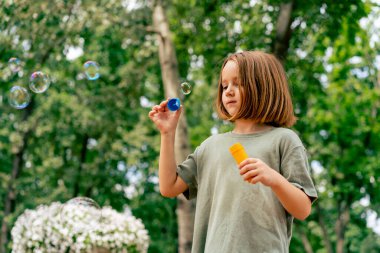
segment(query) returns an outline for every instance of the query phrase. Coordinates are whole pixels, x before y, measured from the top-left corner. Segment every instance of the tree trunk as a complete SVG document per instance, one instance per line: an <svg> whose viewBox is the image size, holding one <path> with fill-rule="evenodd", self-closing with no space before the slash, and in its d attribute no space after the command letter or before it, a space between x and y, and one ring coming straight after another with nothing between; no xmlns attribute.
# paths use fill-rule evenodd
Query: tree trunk
<svg viewBox="0 0 380 253"><path fill-rule="evenodd" d="M170 36L170 31L163 5L161 0L157 0L154 5L153 20L154 29L157 34L159 49L159 56L165 93L165 97L179 97L179 85L180 83L178 65L174 45ZM187 201L181 194L177 199L177 206L179 242L179 253L187 253L191 251L194 223L195 201ZM187 156L190 152L190 148L188 140L187 127L185 112L185 110L183 110L177 129L175 143L176 156L175 158L178 164L179 163L186 159Z"/></svg>
<svg viewBox="0 0 380 253"><path fill-rule="evenodd" d="M343 253L344 251L345 235L345 231L350 219L350 211L348 207L344 205L343 209L339 214L338 220L336 222L335 227L336 237L337 235L336 253Z"/></svg>
<svg viewBox="0 0 380 253"><path fill-rule="evenodd" d="M88 140L89 138L87 134L86 133L83 137L82 142L81 153L80 158L80 162L76 177L74 184L74 188L73 197L79 196L78 195L80 191L80 186L81 176L83 168L83 165L85 162L86 161L87 149Z"/></svg>
<svg viewBox="0 0 380 253"><path fill-rule="evenodd" d="M282 63L284 65L285 60L287 56L287 53L289 48L292 31L291 29L291 25L293 21L292 15L293 9L294 1L289 1L291 2L281 4L280 9L280 13L277 20L276 32L276 36L275 40L273 44L273 52Z"/></svg>
<svg viewBox="0 0 380 253"><path fill-rule="evenodd" d="M317 212L318 222L320 226L322 231L322 235L326 250L327 250L327 253L333 253L333 248L329 238L331 237L328 235L327 226L326 226L322 212L318 203L317 202L315 206Z"/></svg>
<svg viewBox="0 0 380 253"><path fill-rule="evenodd" d="M14 210L15 206L16 192L15 185L16 181L20 174L22 169L22 157L25 150L23 146L21 149L15 156L12 163L12 168L11 177L8 185L8 189L5 201L4 216L2 223L1 230L1 253L6 253L6 246L8 243L8 235L9 231L8 222L7 216L11 214ZM25 140L26 142L26 138L22 138Z"/></svg>
<svg viewBox="0 0 380 253"><path fill-rule="evenodd" d="M306 253L313 253L313 250L310 242L304 230L305 229L303 229L301 224L298 224L297 229L300 235L302 243L304 247Z"/></svg>
<svg viewBox="0 0 380 253"><path fill-rule="evenodd" d="M17 193L15 187L16 182L20 175L22 171L23 165L23 156L27 147L27 142L29 138L31 130L30 129L24 133L23 140L23 144L13 158L12 165L11 177L8 184L8 188L4 204L4 213L2 222L1 226L0 247L0 253L6 253L8 241L9 232L8 221L7 217L15 210L15 206ZM25 111L22 121L26 121L32 113L34 102L33 104L33 98Z"/></svg>

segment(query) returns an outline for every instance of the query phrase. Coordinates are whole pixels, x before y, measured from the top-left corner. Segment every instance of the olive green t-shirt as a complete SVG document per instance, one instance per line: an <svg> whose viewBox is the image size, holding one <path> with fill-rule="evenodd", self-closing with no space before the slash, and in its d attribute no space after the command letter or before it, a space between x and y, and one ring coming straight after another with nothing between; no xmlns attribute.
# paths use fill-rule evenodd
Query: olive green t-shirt
<svg viewBox="0 0 380 253"><path fill-rule="evenodd" d="M273 128L264 132L252 134L235 134L231 132L214 135L205 140L184 162L177 167L177 171L180 177L188 184L189 188L183 193L188 199L196 198L196 207L192 253L246 253L251 252L266 253L279 253L288 252L292 229L293 217L286 211L270 188L260 183L254 185L244 181L238 170L237 164L229 152L229 147L239 141L244 147L249 157L257 158L265 162L268 166L282 174L288 181L306 193L313 202L318 197L309 172L309 166L306 151L300 139L292 130L284 128Z"/></svg>

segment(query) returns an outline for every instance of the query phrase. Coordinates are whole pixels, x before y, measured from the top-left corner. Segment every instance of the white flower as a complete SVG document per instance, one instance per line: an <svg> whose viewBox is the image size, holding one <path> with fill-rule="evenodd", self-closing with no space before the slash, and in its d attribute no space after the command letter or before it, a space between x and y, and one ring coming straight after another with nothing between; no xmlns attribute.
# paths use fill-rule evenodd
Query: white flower
<svg viewBox="0 0 380 253"><path fill-rule="evenodd" d="M140 219L137 219L129 212L118 213L110 207L105 207L101 209L68 204L53 203L49 206L43 205L37 207L36 210L27 210L19 216L12 230L13 253L25 253L29 252L42 253L64 253L89 252L96 247L104 247L115 253L127 252L132 248L137 248L139 252L146 253L149 245L149 238L148 233Z"/></svg>

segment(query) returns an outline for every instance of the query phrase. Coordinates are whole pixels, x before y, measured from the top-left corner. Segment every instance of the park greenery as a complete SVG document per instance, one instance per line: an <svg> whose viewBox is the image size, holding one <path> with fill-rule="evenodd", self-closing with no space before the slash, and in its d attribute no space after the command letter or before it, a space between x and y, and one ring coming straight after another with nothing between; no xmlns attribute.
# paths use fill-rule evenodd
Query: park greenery
<svg viewBox="0 0 380 253"><path fill-rule="evenodd" d="M311 216L305 221L295 221L290 252L340 253L347 252L369 253L380 251L380 222L377 223L377 234L367 219L380 216L380 122L380 36L380 2L368 0L295 0L291 1L273 0L244 1L240 0L189 0L150 1L146 0L50 0L0 0L0 197L1 253L10 252L12 248L11 231L17 219L25 210L68 200L77 196L85 196L93 199L101 206L109 206L121 213L127 206L134 216L142 220L150 238L148 252L177 252L179 234L175 199L165 198L159 194L157 174L159 147L159 135L147 116L151 106L165 99L157 38L152 19L154 6L158 3L162 4L166 13L176 54L180 80L189 82L193 88L190 94L181 98L186 114L190 146L192 150L211 134L231 130L230 124L217 118L213 106L219 71L224 57L239 50L261 50L273 53L281 5L292 2L290 33L285 56L281 59L288 75L298 122L293 128L300 136L308 150L312 176L318 189L319 199L314 203ZM52 83L47 91L39 94L31 93L31 103L21 111L10 106L8 93L12 86L18 85L28 89L29 77L34 71L42 71L51 77ZM90 59L100 65L100 79L90 81L84 76L83 64ZM9 70L8 62L13 56L21 60L21 70L15 74Z"/></svg>

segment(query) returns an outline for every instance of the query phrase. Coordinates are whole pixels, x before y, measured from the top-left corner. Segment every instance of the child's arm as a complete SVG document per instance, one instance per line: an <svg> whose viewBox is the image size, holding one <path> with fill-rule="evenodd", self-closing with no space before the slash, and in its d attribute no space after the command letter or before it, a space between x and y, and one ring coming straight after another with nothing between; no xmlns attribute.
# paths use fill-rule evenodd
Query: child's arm
<svg viewBox="0 0 380 253"><path fill-rule="evenodd" d="M149 111L149 116L155 124L159 130L161 134L161 143L159 163L159 185L161 194L166 197L173 197L177 196L185 191L189 187L178 175L176 171L176 165L174 148L176 128L180 114L181 114L182 108L175 112L170 112L167 108L167 100L158 105L154 106L150 112Z"/></svg>
<svg viewBox="0 0 380 253"><path fill-rule="evenodd" d="M272 169L265 163L258 159L252 158L248 158L239 164L240 172L244 179L246 181L253 184L260 182L265 185L271 188L285 209L293 216L298 219L302 220L306 219L309 215L311 211L311 201L309 197L301 190L293 185L288 181L280 174L276 171Z"/></svg>
<svg viewBox="0 0 380 253"><path fill-rule="evenodd" d="M277 182L271 187L273 191L276 195L286 210L296 218L300 220L304 220L310 215L311 209L311 201L309 197L301 190L292 184L288 181L280 174L276 172L278 176Z"/></svg>
<svg viewBox="0 0 380 253"><path fill-rule="evenodd" d="M178 175L176 171L176 166L174 149L175 133L173 133L161 134L161 145L159 163L159 185L161 194L166 197L173 197L177 196L185 191L189 187Z"/></svg>

